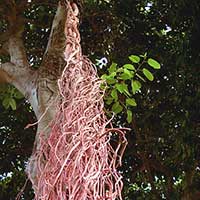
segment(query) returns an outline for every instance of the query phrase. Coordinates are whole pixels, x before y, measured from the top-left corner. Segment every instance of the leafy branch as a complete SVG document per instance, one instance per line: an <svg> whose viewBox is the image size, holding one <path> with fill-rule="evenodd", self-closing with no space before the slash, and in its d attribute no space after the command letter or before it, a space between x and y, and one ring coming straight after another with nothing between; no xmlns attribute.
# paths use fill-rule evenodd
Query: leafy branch
<svg viewBox="0 0 200 200"><path fill-rule="evenodd" d="M121 113L122 111L126 112L127 117L127 121L129 124L132 120L132 107L138 106L134 97L137 93L141 92L142 84L146 82L146 80L150 81L154 81L154 76L152 72L151 72L149 68L156 70L160 69L161 67L160 63L153 59L147 57L147 52L143 55L130 55L128 59L132 62L125 64L122 66L118 66L118 64L113 62L107 70L107 73L102 75L101 77L106 83L106 88L105 103L111 107L111 111L117 114Z"/></svg>

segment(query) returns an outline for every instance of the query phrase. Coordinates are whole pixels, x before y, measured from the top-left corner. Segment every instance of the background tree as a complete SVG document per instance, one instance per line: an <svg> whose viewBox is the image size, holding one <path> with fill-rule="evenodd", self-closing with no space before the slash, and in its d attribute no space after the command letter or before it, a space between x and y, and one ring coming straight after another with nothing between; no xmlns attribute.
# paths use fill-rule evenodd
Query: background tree
<svg viewBox="0 0 200 200"><path fill-rule="evenodd" d="M131 131L127 135L129 144L124 159L122 170L125 182L124 193L124 199L199 199L200 176L199 167L199 148L200 144L199 125L199 70L200 54L198 42L200 35L200 26L198 16L200 7L199 2L195 0L191 3L185 0L179 0L175 2L170 0L161 1L155 0L150 1L142 0L127 0L103 1L87 0L83 5L80 29L82 38L82 45L84 53L94 60L106 57L110 63L115 61L120 66L128 62L128 56L132 54L140 55L145 52L162 63L162 69L156 73L154 84L144 84L141 90L142 92L134 95L138 106L133 108L133 120L129 125L126 120L126 113L120 112L115 120L116 124L131 127ZM25 99L20 99L20 94L10 86L1 86L0 138L2 142L0 151L1 199L13 199L24 183L25 177L23 172L27 159L30 155L33 144L36 127L23 130L27 124L35 121L37 117L32 113L35 109L33 105L34 99L33 94L37 84L34 83L34 77L40 80L39 88L40 92L48 94L52 97L57 78L63 66L62 53L62 26L54 26L58 23L54 21L52 26L56 30L51 32L51 24L57 9L58 1L0 1L0 24L1 34L0 38L1 48L1 63L0 78L1 82L10 82L22 91L32 105L30 106ZM24 194L24 199L32 199L29 188L30 183ZM42 100L49 98L38 93L39 103L48 104ZM100 75L107 73L107 67L98 70ZM28 84L33 92L26 93ZM56 19L62 24L63 15ZM43 111L44 107L40 107L38 117ZM14 65L21 65L20 69L16 70ZM15 82L17 76L20 76L19 82ZM48 73L49 81L44 78ZM26 80L26 85L20 82ZM112 110L108 105L106 110ZM26 60L20 59L27 56ZM13 62L8 64L9 59ZM23 47L21 37L24 43Z"/></svg>

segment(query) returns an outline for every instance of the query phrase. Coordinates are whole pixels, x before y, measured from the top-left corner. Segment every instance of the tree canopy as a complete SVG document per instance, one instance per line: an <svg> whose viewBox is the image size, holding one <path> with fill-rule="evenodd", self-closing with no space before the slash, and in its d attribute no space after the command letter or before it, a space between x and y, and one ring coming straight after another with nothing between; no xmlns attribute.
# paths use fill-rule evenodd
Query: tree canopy
<svg viewBox="0 0 200 200"><path fill-rule="evenodd" d="M80 31L81 35L83 52L95 63L96 59L100 60L105 57L109 63L101 67L97 66L99 76L108 74L108 69L112 63L117 63L119 67L132 62L127 58L131 55L143 55L147 53L148 58L153 58L161 64L161 70L150 70L154 76L154 82L145 81L134 95L137 106L131 106L132 118L127 123L127 113L123 110L118 113L113 122L118 126L128 127L132 130L127 133L128 145L123 160L123 164L120 170L124 178L123 198L128 200L137 199L181 199L185 200L198 199L200 195L200 122L199 107L200 99L199 82L200 72L199 68L200 60L200 48L198 42L200 38L200 23L199 19L200 5L198 0L190 2L185 0L174 1L170 0L133 0L86 0L82 2L77 2L81 10ZM26 178L24 170L32 149L36 127L25 129L26 125L36 120L32 109L27 101L12 86L0 84L0 136L1 140L0 157L0 199L14 199L22 187ZM16 0L15 2L19 7L19 18L25 21L23 37L29 62L33 69L37 69L41 62L47 44L53 18L55 14L58 2L57 0L30 1ZM8 17L12 11L12 1L1 0L0 5L0 63L6 62L9 58L3 46L3 42L9 37L7 30L9 26ZM30 182L23 195L24 199L33 199ZM105 104L106 111L112 110L112 104Z"/></svg>

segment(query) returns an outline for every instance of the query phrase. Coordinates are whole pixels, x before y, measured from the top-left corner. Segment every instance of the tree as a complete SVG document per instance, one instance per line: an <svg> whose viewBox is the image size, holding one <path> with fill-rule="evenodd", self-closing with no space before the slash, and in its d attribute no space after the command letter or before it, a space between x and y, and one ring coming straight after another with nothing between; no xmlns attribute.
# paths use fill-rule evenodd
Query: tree
<svg viewBox="0 0 200 200"><path fill-rule="evenodd" d="M83 51L93 59L105 56L111 61L117 62L120 66L127 62L126 58L133 53L138 55L147 52L162 63L162 68L156 75L156 79L153 84L144 86L142 94L134 96L139 105L133 109L133 120L132 124L126 124L126 116L122 111L119 115L120 125L130 126L132 130L127 136L129 143L124 160L123 170L125 183L124 192L124 198L129 199L197 199L199 191L199 117L199 112L198 106L199 96L198 88L199 76L198 66L199 62L199 22L198 18L199 8L198 1L189 2L180 0L175 2L170 0L164 1L142 1L119 0L115 1L85 1L82 22L80 27L82 38ZM23 37L27 51L28 58L33 68L37 68L46 45L49 32L50 23L56 9L56 1L42 1L44 2L34 1L25 9L24 15L30 24L26 23L25 30ZM17 160L10 155L19 155L18 137L16 123L8 124L16 120L23 121L23 128L28 122L14 111L6 110L1 106L2 127L10 127L6 129L1 128L4 133L3 138L9 138L10 129L17 136L11 141L15 141L14 150L10 152L11 142L7 139L4 147L7 153L7 157L3 154L0 158L9 158L10 163ZM22 105L26 105L23 109L30 113L29 106L21 100L17 100L17 112L22 112ZM7 12L2 20L1 31L7 30L7 21L4 17L13 12ZM5 7L2 13L6 11L5 5L9 6L7 2L1 2L1 8ZM104 74L107 68L99 69L99 74ZM17 161L14 168L24 165ZM12 185L12 179L7 179L7 185ZM2 62L7 61L5 54L1 58ZM5 164L2 173L11 165ZM22 149L30 148L31 143ZM3 37L1 44L7 40ZM19 157L23 163L23 156ZM119 124L119 119L115 122ZM13 177L17 177L17 172ZM47 19L45 23L43 19Z"/></svg>
<svg viewBox="0 0 200 200"><path fill-rule="evenodd" d="M64 2L60 2L53 22L51 31L46 50L43 56L43 60L39 69L34 71L31 67L27 59L26 50L22 39L22 35L24 30L24 21L21 14L26 7L28 3L23 1L20 3L8 1L3 5L10 8L10 11L8 10L11 14L5 13L4 17L7 21L8 28L6 31L6 35L8 36L8 40L3 44L2 48L5 50L7 49L10 57L10 62L3 63L1 67L1 80L14 85L29 101L38 120L42 119L38 124L37 132L44 131L45 128L53 118L55 111L55 99L57 95L57 80L64 66L63 52L65 39L64 36L64 24L66 16L66 10ZM34 170L34 166L30 166L32 171L31 178L34 183L37 175ZM39 147L37 146L38 140L38 134L36 134L35 143L35 147L37 151ZM46 112L43 118L42 116ZM9 103L13 100L11 99Z"/></svg>
<svg viewBox="0 0 200 200"><path fill-rule="evenodd" d="M119 130L121 141L116 151L108 144L109 136L107 136L112 130L106 130L105 126L107 125L104 114L102 111L102 93L98 90L100 82L96 78L96 72L89 61L82 56L80 45L80 38L77 28L78 18L77 20L78 10L76 4L67 2L65 6L64 2L59 2L58 8L53 23L48 44L43 57L42 67L39 68L39 73L34 73L29 69L24 47L18 31L11 34L8 40L8 52L10 55L10 62L3 63L1 68L2 80L8 83L12 83L28 99L38 120L38 127L35 140L34 152L31 157L27 169L29 178L32 183L36 198L47 198L51 199L58 198L73 198L77 199L82 198L87 195L87 198L114 198L118 195L121 200L121 175L117 172L115 163L118 155L118 150L122 144L126 144L123 132ZM3 101L5 108L9 105L16 110L15 99L6 97ZM14 5L14 16L7 20L10 26L17 17L18 9L16 2L8 2ZM64 120L71 110L75 109L67 118L73 117L69 126L58 127ZM50 162L57 157L58 169L55 169L56 176L51 178L52 184L46 178L52 174L56 164ZM61 141L66 141L67 145L63 143L62 152L67 154L64 160L62 155L59 159L57 150L60 148ZM65 103L69 104L70 109L61 118L56 110L67 108ZM72 102L82 99L84 100L76 104L80 107L76 110L75 103L70 107L70 103L68 99L72 94ZM82 148L84 152L77 150L81 154L76 160L73 149ZM56 101L58 96L60 101L66 98L66 102L63 102L58 109ZM75 134L81 132L85 132L79 134L80 140L76 143L73 142ZM58 93L58 87L57 83L66 89ZM64 69L66 73L58 80L60 73ZM81 174L80 169L81 165L83 169L84 177L80 179ZM72 146L68 153L65 152L66 148L72 143ZM67 187L59 183L66 182L71 180ZM64 171L63 181L56 181L60 178L63 171ZM83 91L90 96L86 98L83 98ZM44 147L43 143L50 147L43 152ZM54 151L56 155L48 157L46 156ZM47 186L48 194L42 189L45 185ZM50 166L46 167L48 162L52 166L52 170L48 171ZM54 184L58 185L58 189L51 189ZM56 126L56 120L55 116L61 120ZM97 170L94 164L92 158L97 162ZM68 10L67 16L64 15L66 6ZM83 109L83 115L78 116L81 109ZM60 134L64 129L63 136L59 139ZM75 85L71 92L69 91L74 83ZM73 92L79 94L73 98ZM75 118L77 118L77 125L74 125ZM43 185L39 177L43 178L44 183ZM46 170L48 175L42 177ZM68 72L63 68L66 64ZM93 142L91 148L87 144ZM88 142L83 137L90 138ZM93 85L96 90L98 92L93 91ZM92 137L96 136L98 142ZM52 151L53 142L55 149ZM60 166L62 159L64 164ZM66 166L69 170L63 170ZM51 123L54 118L55 124ZM89 179L90 176L99 178L93 178ZM58 71L54 70L56 65ZM78 174L73 175L76 170ZM62 190L63 194L57 192ZM77 90L80 84L81 89ZM83 102L82 108L79 106ZM111 172L108 177L107 172ZM64 52L64 58L61 57ZM12 66L12 75L10 70ZM57 134L57 137L51 133ZM84 121L80 122L79 118ZM87 136L92 133L91 137ZM87 87L87 91L83 90ZM84 128L87 124L88 128ZM87 154L91 155L87 158ZM92 166L87 169L90 164ZM85 143L87 148L84 148ZM95 151L91 152L92 148ZM81 124L83 123L83 130ZM93 168L95 172L91 171ZM82 164L86 161L85 165ZM82 155L83 159L80 159Z"/></svg>

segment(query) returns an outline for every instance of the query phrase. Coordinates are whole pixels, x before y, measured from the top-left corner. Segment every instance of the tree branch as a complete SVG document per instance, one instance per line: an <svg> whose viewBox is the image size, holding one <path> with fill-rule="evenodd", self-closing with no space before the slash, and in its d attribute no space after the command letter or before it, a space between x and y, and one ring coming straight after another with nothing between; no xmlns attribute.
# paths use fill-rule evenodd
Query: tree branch
<svg viewBox="0 0 200 200"><path fill-rule="evenodd" d="M65 46L65 42L66 40L64 32L66 16L67 16L65 0L59 2L58 6L52 25L51 31L46 49L43 58L42 63L38 71L38 94L39 110L40 116L46 113L41 122L38 126L38 130L43 130L53 118L55 114L55 99L58 94L58 88L57 81L60 76L63 69L65 65L64 54L63 54ZM47 110L46 108L49 108L49 105L51 105L51 108Z"/></svg>
<svg viewBox="0 0 200 200"><path fill-rule="evenodd" d="M38 111L37 93L36 95L37 88L37 82L38 72L31 69L30 65L28 61L24 44L22 38L22 34L24 30L24 20L23 16L19 12L19 6L23 7L26 5L26 1L21 2L18 6L14 1L9 0L4 2L7 7L6 11L7 13L8 28L5 34L9 38L5 38L4 42L2 45L2 49L6 50L10 56L10 62L4 63L0 66L0 83L5 82L9 83L13 85L28 99L32 106L35 112L37 117Z"/></svg>
<svg viewBox="0 0 200 200"><path fill-rule="evenodd" d="M22 3L18 5L17 5L15 1L7 0L9 1L4 1L6 8L8 27L7 31L3 34L1 34L1 39L3 39L4 44L3 42L4 47L6 45L11 58L10 62L14 64L17 66L23 67L25 66L29 66L29 64L26 55L25 48L23 42L21 38L24 28L24 20L22 14L23 13L19 13L18 8Z"/></svg>
<svg viewBox="0 0 200 200"><path fill-rule="evenodd" d="M14 68L14 64L13 64L9 62L7 63L5 63L0 66L0 83L12 83L13 79L12 74L12 69Z"/></svg>
<svg viewBox="0 0 200 200"><path fill-rule="evenodd" d="M37 94L36 95L37 87L37 82L38 72L33 70L29 68L20 68L14 64L10 62L9 62L1 64L0 67L0 83L9 83L13 85L24 95L26 99L28 99L31 104L36 115L37 117L38 113L38 109Z"/></svg>
<svg viewBox="0 0 200 200"><path fill-rule="evenodd" d="M45 53L46 54L51 54L52 51L56 52L54 51L61 53L59 54L63 54L64 49L65 45L65 40L64 29L66 17L66 5L60 2L59 3L56 14L53 21L51 31L49 38L49 39Z"/></svg>
<svg viewBox="0 0 200 200"><path fill-rule="evenodd" d="M25 49L23 42L21 38L21 34L18 34L10 36L8 43L8 50L10 55L11 61L11 62L20 67L29 67L29 65L26 54Z"/></svg>
<svg viewBox="0 0 200 200"><path fill-rule="evenodd" d="M42 63L40 68L39 69L39 74L41 79L48 77L50 81L57 81L65 65L64 54L63 54L65 47L65 42L66 40L64 32L65 24L67 14L65 2L64 0L59 2L58 6L52 25L51 31L46 49L44 54Z"/></svg>

